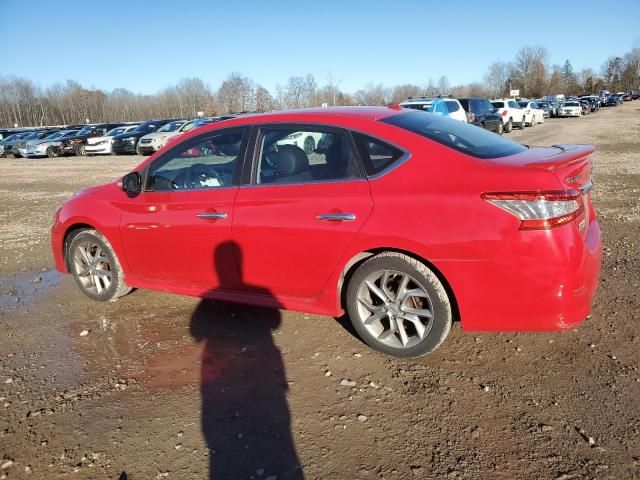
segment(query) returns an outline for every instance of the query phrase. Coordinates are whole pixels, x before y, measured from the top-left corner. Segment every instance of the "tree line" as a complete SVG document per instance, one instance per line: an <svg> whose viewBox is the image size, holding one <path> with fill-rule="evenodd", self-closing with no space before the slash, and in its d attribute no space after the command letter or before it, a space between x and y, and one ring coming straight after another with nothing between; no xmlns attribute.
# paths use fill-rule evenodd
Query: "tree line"
<svg viewBox="0 0 640 480"><path fill-rule="evenodd" d="M481 96L490 98L508 96L510 89L520 89L520 96L536 98L546 94L593 94L605 89L617 92L640 88L640 48L635 48L621 57L613 56L606 60L598 72L588 68L575 72L569 60L562 65L549 65L549 53L544 47L528 46L519 50L513 61L491 63L482 81L461 85L450 85L446 74L434 81L431 77L422 85L410 83L389 87L379 83L371 83L353 93L346 93L339 87L343 80L329 75L324 85L319 85L313 75L291 76L285 85L277 85L274 93L240 73L231 73L217 89L212 89L201 78L186 78L156 94L136 94L124 88L118 88L108 92L98 89L87 89L72 79L42 89L26 78L0 76L0 127L22 126L55 125L108 121L136 121L151 118L181 118L196 117L200 111L207 116L232 113L255 112L326 105L384 105L403 101L410 97L425 95Z"/></svg>

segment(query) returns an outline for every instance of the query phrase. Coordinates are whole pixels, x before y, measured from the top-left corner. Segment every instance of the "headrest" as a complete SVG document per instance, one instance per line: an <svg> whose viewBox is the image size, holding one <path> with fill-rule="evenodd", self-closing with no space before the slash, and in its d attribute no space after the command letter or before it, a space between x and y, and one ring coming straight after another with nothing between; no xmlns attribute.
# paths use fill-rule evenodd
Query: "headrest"
<svg viewBox="0 0 640 480"><path fill-rule="evenodd" d="M309 170L309 160L304 150L294 145L282 145L278 147L278 151L275 160L278 172L282 175L285 176L298 174Z"/></svg>

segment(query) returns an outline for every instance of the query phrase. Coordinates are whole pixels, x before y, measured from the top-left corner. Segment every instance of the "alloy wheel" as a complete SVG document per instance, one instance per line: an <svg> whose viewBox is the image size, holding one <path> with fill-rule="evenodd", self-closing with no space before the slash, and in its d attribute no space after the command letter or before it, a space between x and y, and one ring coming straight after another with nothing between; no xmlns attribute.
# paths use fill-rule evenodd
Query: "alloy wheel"
<svg viewBox="0 0 640 480"><path fill-rule="evenodd" d="M75 275L81 284L83 288L92 293L99 295L108 290L111 285L113 276L111 262L104 249L99 245L94 242L88 241L77 244L73 256L73 263Z"/></svg>
<svg viewBox="0 0 640 480"><path fill-rule="evenodd" d="M367 276L360 285L357 292L357 308L359 320L373 337L385 345L395 348L410 348L420 343L427 337L433 326L433 305L424 287L408 274L393 270L379 270Z"/></svg>

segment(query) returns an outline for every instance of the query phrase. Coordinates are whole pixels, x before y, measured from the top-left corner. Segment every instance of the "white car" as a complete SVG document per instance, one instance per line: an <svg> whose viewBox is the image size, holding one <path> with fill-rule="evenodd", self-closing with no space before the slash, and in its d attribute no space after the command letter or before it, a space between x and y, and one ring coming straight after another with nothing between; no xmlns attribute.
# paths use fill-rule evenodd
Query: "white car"
<svg viewBox="0 0 640 480"><path fill-rule="evenodd" d="M411 98L404 102L400 103L400 107L426 111L438 115L444 116L467 123L467 116L463 107L457 99L437 97L419 97L415 98Z"/></svg>
<svg viewBox="0 0 640 480"><path fill-rule="evenodd" d="M288 135L284 138L276 142L279 145L294 145L304 150L307 155L311 154L316 149L324 135L319 132L315 132L297 131L299 132L294 132Z"/></svg>
<svg viewBox="0 0 640 480"><path fill-rule="evenodd" d="M576 101L568 101L561 105L558 109L558 117L577 117L579 118L582 114L582 107L580 103Z"/></svg>
<svg viewBox="0 0 640 480"><path fill-rule="evenodd" d="M525 116L524 111L516 101L512 99L497 99L491 101L493 107L497 109L503 120L504 132L510 132L515 127L521 129L525 129Z"/></svg>
<svg viewBox="0 0 640 480"><path fill-rule="evenodd" d="M163 148L171 138L181 135L193 127L189 128L187 127L194 122L189 122L186 120L178 120L167 123L156 131L148 134L141 137L138 143L138 150L144 155L150 155Z"/></svg>
<svg viewBox="0 0 640 480"><path fill-rule="evenodd" d="M93 155L112 154L112 137L124 133L128 132L137 128L138 124L132 124L130 125L126 125L114 128L109 131L103 136L95 137L91 137L87 139L87 144L85 147L85 153L89 156Z"/></svg>
<svg viewBox="0 0 640 480"><path fill-rule="evenodd" d="M528 126L534 126L539 123L544 123L544 110L539 108L539 107L535 101L522 100L518 102L518 103L523 110L525 123Z"/></svg>

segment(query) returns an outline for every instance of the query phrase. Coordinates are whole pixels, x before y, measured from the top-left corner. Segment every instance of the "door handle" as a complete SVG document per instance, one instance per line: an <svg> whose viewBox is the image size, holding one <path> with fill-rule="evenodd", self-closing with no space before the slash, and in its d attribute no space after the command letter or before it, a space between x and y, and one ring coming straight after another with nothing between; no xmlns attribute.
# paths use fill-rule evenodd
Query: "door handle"
<svg viewBox="0 0 640 480"><path fill-rule="evenodd" d="M228 214L224 213L215 212L207 213L209 212L205 213L200 213L196 215L198 218L205 219L226 219Z"/></svg>
<svg viewBox="0 0 640 480"><path fill-rule="evenodd" d="M329 221L352 221L356 220L356 215L352 213L326 213L324 214L320 214L316 216L316 220Z"/></svg>

